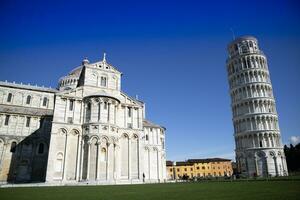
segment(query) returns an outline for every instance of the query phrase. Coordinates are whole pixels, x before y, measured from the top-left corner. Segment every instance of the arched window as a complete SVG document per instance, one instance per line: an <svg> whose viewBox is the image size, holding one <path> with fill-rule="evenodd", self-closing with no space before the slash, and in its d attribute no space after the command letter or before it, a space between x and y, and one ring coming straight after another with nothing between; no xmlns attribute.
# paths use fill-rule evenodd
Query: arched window
<svg viewBox="0 0 300 200"><path fill-rule="evenodd" d="M91 109L91 105L90 101L87 105L87 110L90 111Z"/></svg>
<svg viewBox="0 0 300 200"><path fill-rule="evenodd" d="M250 48L251 47L253 47L253 44L251 40L249 43Z"/></svg>
<svg viewBox="0 0 300 200"><path fill-rule="evenodd" d="M31 117L26 117L26 127L29 127L30 125Z"/></svg>
<svg viewBox="0 0 300 200"><path fill-rule="evenodd" d="M38 154L43 154L44 152L44 144L42 143L40 143L38 147Z"/></svg>
<svg viewBox="0 0 300 200"><path fill-rule="evenodd" d="M7 126L8 126L10 117L10 115L6 115L5 118L5 120L4 125Z"/></svg>
<svg viewBox="0 0 300 200"><path fill-rule="evenodd" d="M11 102L12 100L12 93L9 93L7 98L7 102Z"/></svg>
<svg viewBox="0 0 300 200"><path fill-rule="evenodd" d="M31 96L29 95L28 95L26 100L26 104L30 104L31 100Z"/></svg>
<svg viewBox="0 0 300 200"><path fill-rule="evenodd" d="M10 151L11 153L15 153L16 152L16 148L17 144L16 142L12 142L11 145Z"/></svg>
<svg viewBox="0 0 300 200"><path fill-rule="evenodd" d="M150 140L149 139L149 137L147 133L146 135L146 141Z"/></svg>
<svg viewBox="0 0 300 200"><path fill-rule="evenodd" d="M73 111L74 104L74 100L72 99L70 100L69 109L71 111Z"/></svg>
<svg viewBox="0 0 300 200"><path fill-rule="evenodd" d="M41 105L46 106L47 106L48 99L49 98L45 97L43 99L43 104Z"/></svg>
<svg viewBox="0 0 300 200"><path fill-rule="evenodd" d="M91 104L90 101L87 105L86 117L86 121L89 122L91 119Z"/></svg>
<svg viewBox="0 0 300 200"><path fill-rule="evenodd" d="M132 108L130 107L128 107L128 117L131 117L132 115Z"/></svg>
<svg viewBox="0 0 300 200"><path fill-rule="evenodd" d="M107 85L107 77L102 76L101 79L101 86L106 87Z"/></svg>

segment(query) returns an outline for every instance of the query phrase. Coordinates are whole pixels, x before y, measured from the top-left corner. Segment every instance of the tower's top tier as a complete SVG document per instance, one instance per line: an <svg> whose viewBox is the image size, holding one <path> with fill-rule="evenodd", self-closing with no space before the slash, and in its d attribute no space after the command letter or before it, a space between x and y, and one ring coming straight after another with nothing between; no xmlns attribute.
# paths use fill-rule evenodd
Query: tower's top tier
<svg viewBox="0 0 300 200"><path fill-rule="evenodd" d="M258 46L258 42L256 38L252 36L244 36L237 38L230 43L227 48L228 49L229 57L230 58L234 57L238 55L242 55L254 53L261 53Z"/></svg>

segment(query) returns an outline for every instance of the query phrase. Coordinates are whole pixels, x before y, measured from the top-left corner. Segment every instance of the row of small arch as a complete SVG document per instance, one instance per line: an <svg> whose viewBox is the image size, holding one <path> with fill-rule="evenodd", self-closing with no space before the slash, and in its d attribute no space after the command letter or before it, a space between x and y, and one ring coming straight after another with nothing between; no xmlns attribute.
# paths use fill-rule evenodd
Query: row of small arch
<svg viewBox="0 0 300 200"><path fill-rule="evenodd" d="M236 147L237 149L248 148L256 148L275 147L279 147L280 145L280 135L277 133L272 132L270 133L266 133L250 134L237 136L235 137Z"/></svg>
<svg viewBox="0 0 300 200"><path fill-rule="evenodd" d="M274 116L263 116L259 115L254 117L243 119L234 120L234 127L235 133L243 132L247 131L262 130L279 130L278 124L278 120L277 116L273 115Z"/></svg>
<svg viewBox="0 0 300 200"><path fill-rule="evenodd" d="M90 142L94 139L98 140L96 141L106 140L108 144L109 143L113 143L115 144L120 140L118 139L124 138L130 140L138 140L140 139L138 135L139 134L131 134L123 133L120 138L119 136L118 138L113 136L111 137L109 137L105 135L102 136L94 135L89 136L85 135L84 137L84 141L86 142Z"/></svg>
<svg viewBox="0 0 300 200"><path fill-rule="evenodd" d="M97 97L89 97L84 99L84 102L86 106L90 103L90 104L97 105L99 103L110 103L115 104L119 101L116 100L116 98L107 96L103 97L99 97L99 96Z"/></svg>
<svg viewBox="0 0 300 200"><path fill-rule="evenodd" d="M273 94L271 85L261 84L250 84L252 85L247 85L233 90L230 92L231 98L233 102L238 101L242 99L248 98L259 97L266 97L273 98Z"/></svg>
<svg viewBox="0 0 300 200"><path fill-rule="evenodd" d="M263 137L276 136L280 137L280 135L278 131L272 131L270 132L266 132L250 133L237 135L236 134L235 139L252 138L256 137L261 137L261 136Z"/></svg>
<svg viewBox="0 0 300 200"><path fill-rule="evenodd" d="M245 114L260 113L276 113L276 108L274 100L269 99L267 100L256 100L248 101L233 105L232 107L233 117Z"/></svg>
<svg viewBox="0 0 300 200"><path fill-rule="evenodd" d="M253 68L267 69L267 64L266 59L264 56L260 56L256 55L258 56L244 56L240 58L230 60L228 64L226 65L228 66L227 68L228 74L229 76L242 70Z"/></svg>
<svg viewBox="0 0 300 200"><path fill-rule="evenodd" d="M58 134L67 136L68 135L72 135L70 134L75 135L81 135L81 134L80 130L76 129L77 128L69 129L66 127L62 127L64 128L59 128L58 130Z"/></svg>
<svg viewBox="0 0 300 200"><path fill-rule="evenodd" d="M276 115L258 115L254 116L248 118L236 119L235 118L234 123L244 122L245 121L256 120L260 121L258 120L262 121L267 120L271 120L276 119L276 120L278 119Z"/></svg>
<svg viewBox="0 0 300 200"><path fill-rule="evenodd" d="M238 160L241 159L257 157L267 157L268 155L263 151L258 151L254 152L248 152L246 153L242 152L238 152L236 155ZM269 151L268 150L268 154L273 157L275 156L284 157L284 153L281 151L277 151L277 152L273 150Z"/></svg>
<svg viewBox="0 0 300 200"><path fill-rule="evenodd" d="M263 71L253 70L255 71L247 71L235 76L231 77L229 80L230 88L232 88L236 86L238 86L242 84L257 82L262 82L271 83L269 74L267 72Z"/></svg>
<svg viewBox="0 0 300 200"><path fill-rule="evenodd" d="M59 128L58 133L60 133L62 135L67 135L71 133L73 133L73 135L80 135L81 132L77 129L73 129L69 130L69 129L65 127L63 128ZM105 138L110 142L115 142L119 139L115 137L102 136L100 137L96 135L90 135L92 136L85 135L84 137L85 141L87 138L89 141L93 138L102 139L100 138ZM130 139L139 139L139 138L138 134L134 133L131 134L127 133L123 133L120 138L122 137Z"/></svg>

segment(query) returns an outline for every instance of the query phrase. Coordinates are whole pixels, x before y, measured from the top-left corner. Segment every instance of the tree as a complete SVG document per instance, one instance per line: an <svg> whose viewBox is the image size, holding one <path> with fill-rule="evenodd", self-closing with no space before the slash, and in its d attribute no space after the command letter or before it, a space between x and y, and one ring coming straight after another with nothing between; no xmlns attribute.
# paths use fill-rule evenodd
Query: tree
<svg viewBox="0 0 300 200"><path fill-rule="evenodd" d="M293 172L300 171L300 143L294 146L291 143L289 148L286 144L284 147L284 151L286 156L287 165L290 172Z"/></svg>

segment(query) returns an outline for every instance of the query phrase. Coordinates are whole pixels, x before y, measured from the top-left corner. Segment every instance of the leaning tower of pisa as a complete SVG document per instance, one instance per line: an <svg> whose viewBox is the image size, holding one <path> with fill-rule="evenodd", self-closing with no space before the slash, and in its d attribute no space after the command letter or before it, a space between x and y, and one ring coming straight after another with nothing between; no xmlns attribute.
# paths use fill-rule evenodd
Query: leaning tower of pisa
<svg viewBox="0 0 300 200"><path fill-rule="evenodd" d="M236 159L239 172L246 176L284 176L288 174L286 161L281 140L281 136L278 124L278 116L276 111L275 100L273 94L267 62L266 56L259 48L257 39L251 36L245 36L236 39L228 45L228 51L229 55L227 61L227 68L231 99L231 104L233 116L234 133L236 149Z"/></svg>

